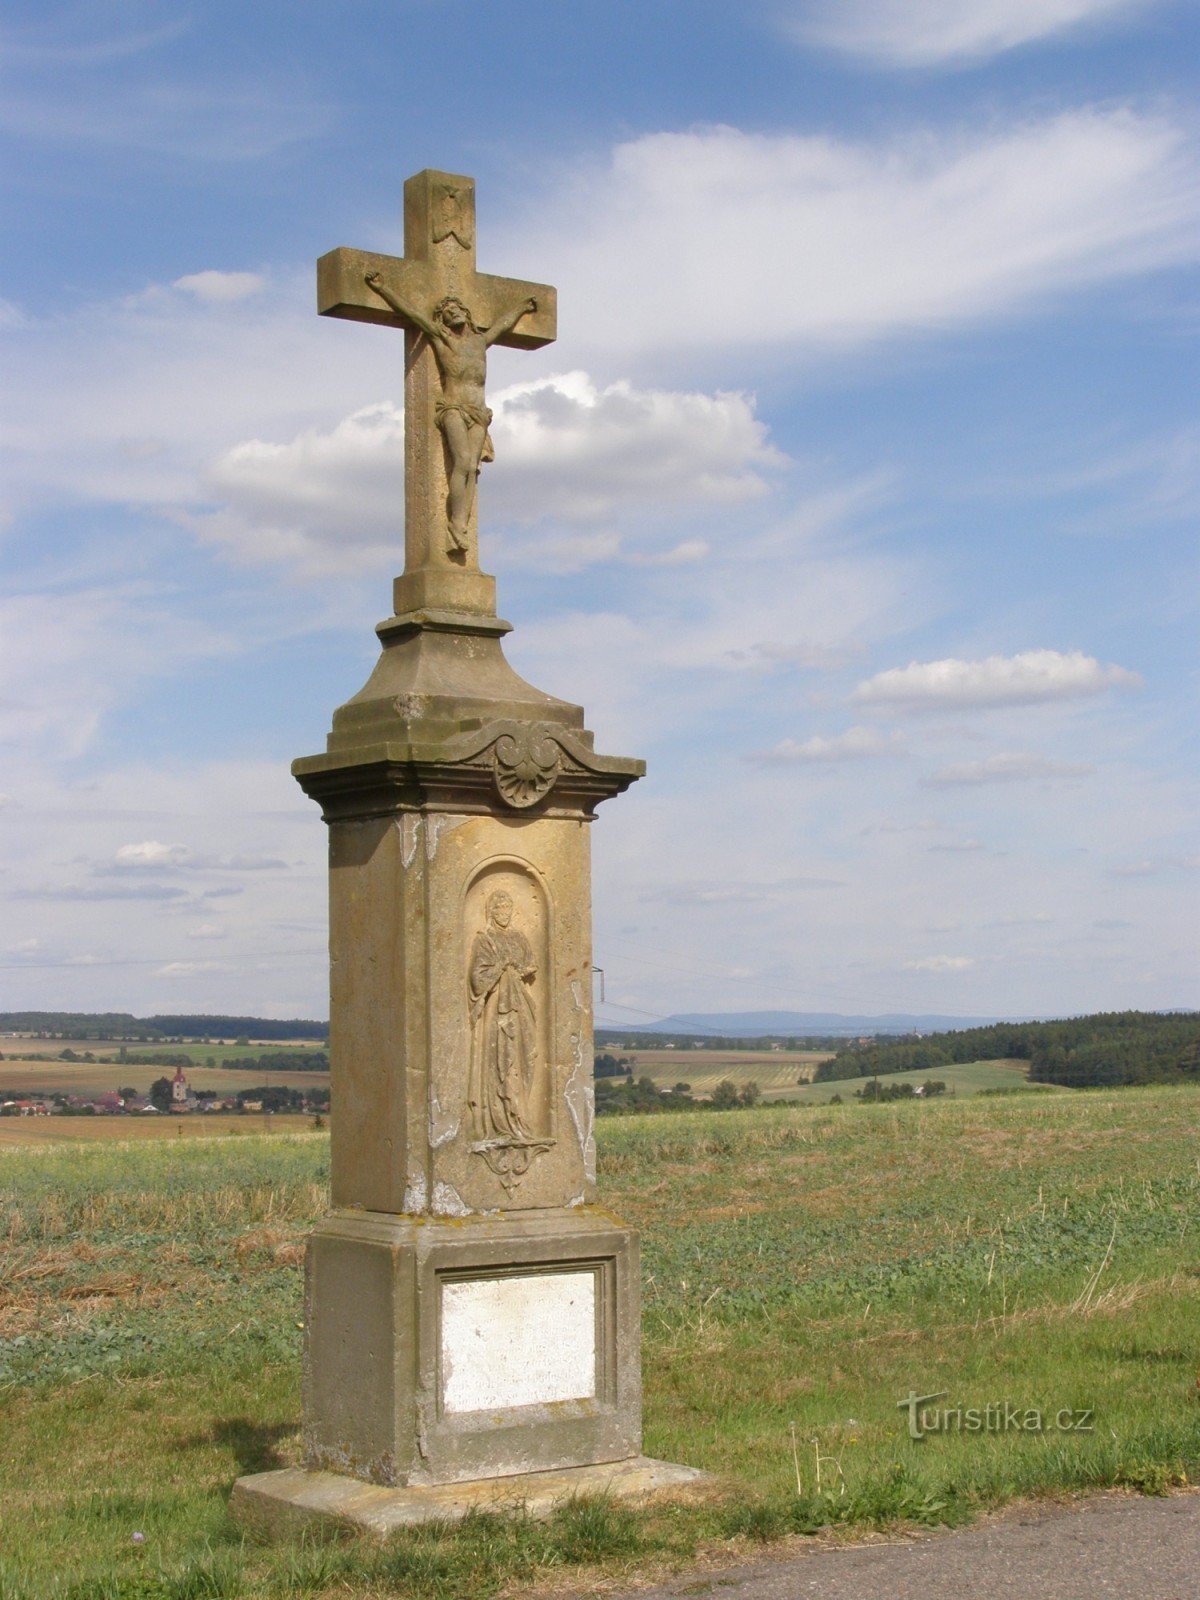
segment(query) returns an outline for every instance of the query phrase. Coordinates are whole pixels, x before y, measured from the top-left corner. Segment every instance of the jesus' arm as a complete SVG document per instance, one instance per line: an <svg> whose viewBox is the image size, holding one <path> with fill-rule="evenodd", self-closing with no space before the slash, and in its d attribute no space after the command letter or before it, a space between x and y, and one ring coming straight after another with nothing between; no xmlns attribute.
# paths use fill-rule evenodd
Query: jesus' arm
<svg viewBox="0 0 1200 1600"><path fill-rule="evenodd" d="M400 316L414 325L431 339L445 341L445 332L437 327L421 313L402 303L383 282L381 274L376 272L365 275L365 282L377 294Z"/></svg>
<svg viewBox="0 0 1200 1600"><path fill-rule="evenodd" d="M490 346L513 329L523 316L537 311L537 301L529 297L519 306L501 316L486 329L484 335L486 345Z"/></svg>

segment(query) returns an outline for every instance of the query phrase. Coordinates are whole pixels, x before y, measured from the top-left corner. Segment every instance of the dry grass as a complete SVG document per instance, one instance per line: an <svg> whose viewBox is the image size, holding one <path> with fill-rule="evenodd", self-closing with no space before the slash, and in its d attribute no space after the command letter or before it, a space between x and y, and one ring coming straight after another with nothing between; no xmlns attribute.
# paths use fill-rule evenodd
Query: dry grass
<svg viewBox="0 0 1200 1600"><path fill-rule="evenodd" d="M265 1115L208 1114L104 1117L0 1117L0 1152L6 1147L81 1142L140 1142L145 1140L290 1135L312 1130L315 1121L311 1115L284 1113Z"/></svg>

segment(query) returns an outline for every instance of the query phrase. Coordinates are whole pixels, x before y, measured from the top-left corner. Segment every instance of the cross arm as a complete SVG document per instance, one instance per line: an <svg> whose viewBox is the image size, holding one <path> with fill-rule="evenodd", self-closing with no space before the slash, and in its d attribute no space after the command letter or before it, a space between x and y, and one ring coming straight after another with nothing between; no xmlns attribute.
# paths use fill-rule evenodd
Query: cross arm
<svg viewBox="0 0 1200 1600"><path fill-rule="evenodd" d="M435 286L424 263L340 246L320 257L317 264L318 314L384 325L406 325L396 314L366 283L368 274L379 273L387 285L400 300L431 311L439 296L433 293Z"/></svg>
<svg viewBox="0 0 1200 1600"><path fill-rule="evenodd" d="M470 306L475 320L480 326L489 326L511 309L532 298L536 303L536 310L523 316L514 329L501 335L495 342L501 345L530 350L535 349L554 341L557 335L557 297L555 288L548 285L502 278L486 274L475 274Z"/></svg>
<svg viewBox="0 0 1200 1600"><path fill-rule="evenodd" d="M428 315L450 289L463 297L477 325L488 327L513 307L532 297L537 303L537 310L524 316L515 329L499 337L498 344L533 350L556 338L556 290L551 286L472 272L451 283L439 275L431 262L371 253L342 246L323 255L317 263L318 312L324 315L390 326L408 326L366 283L366 275L378 272L397 299Z"/></svg>

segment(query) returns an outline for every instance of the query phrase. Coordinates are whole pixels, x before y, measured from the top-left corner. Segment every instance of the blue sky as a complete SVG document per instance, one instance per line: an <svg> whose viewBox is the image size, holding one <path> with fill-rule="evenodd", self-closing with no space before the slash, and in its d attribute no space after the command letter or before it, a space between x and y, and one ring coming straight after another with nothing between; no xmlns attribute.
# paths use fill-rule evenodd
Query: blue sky
<svg viewBox="0 0 1200 1600"><path fill-rule="evenodd" d="M481 269L558 285L560 339L542 352L495 351L490 377L497 459L481 479L482 564L498 576L510 660L539 687L585 704L601 750L647 758L649 778L601 812L595 831L596 959L607 971L607 1022L684 1010L807 1009L1039 1014L1196 1004L1196 660L1200 150L1195 90L1200 18L1183 0L612 0L567 3L167 4L8 4L0 27L3 401L0 416L0 1006L326 1014L324 830L287 764L322 747L331 711L365 680L401 553L401 342L389 332L315 317L313 260L338 243L399 253L402 180L427 165L476 177Z"/></svg>

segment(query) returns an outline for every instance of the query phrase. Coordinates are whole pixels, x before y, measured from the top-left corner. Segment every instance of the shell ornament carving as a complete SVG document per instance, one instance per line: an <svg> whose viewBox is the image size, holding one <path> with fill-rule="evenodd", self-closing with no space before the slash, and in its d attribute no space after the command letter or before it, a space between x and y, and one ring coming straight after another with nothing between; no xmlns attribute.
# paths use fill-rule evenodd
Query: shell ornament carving
<svg viewBox="0 0 1200 1600"><path fill-rule="evenodd" d="M551 790L559 774L562 758L557 742L537 728L529 728L513 734L506 734L496 741L493 751L493 767L497 790L506 803L517 809L525 809L537 803Z"/></svg>

